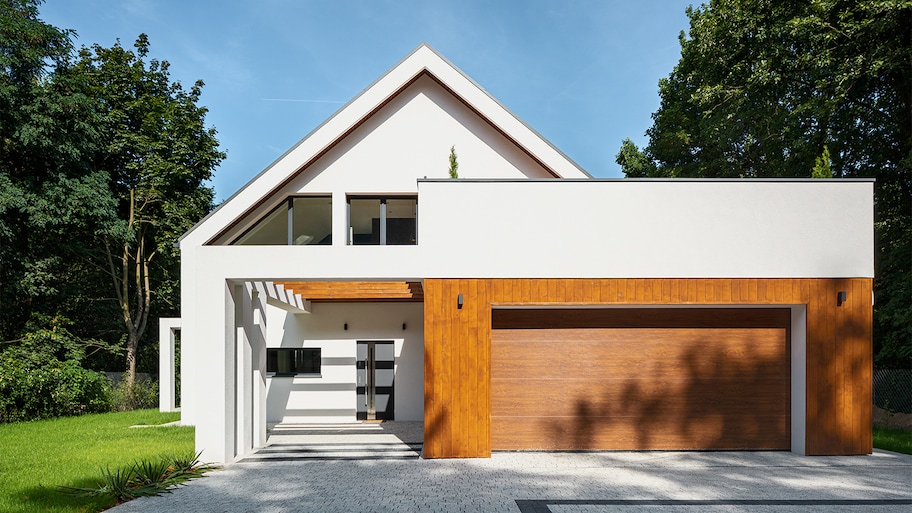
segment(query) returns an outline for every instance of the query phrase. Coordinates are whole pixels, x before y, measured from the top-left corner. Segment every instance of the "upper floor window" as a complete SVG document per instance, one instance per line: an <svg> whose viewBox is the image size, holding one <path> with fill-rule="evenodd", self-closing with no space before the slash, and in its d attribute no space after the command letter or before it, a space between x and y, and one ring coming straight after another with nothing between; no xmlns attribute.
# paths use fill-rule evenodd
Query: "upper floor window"
<svg viewBox="0 0 912 513"><path fill-rule="evenodd" d="M417 245L417 196L406 196L404 197L349 197L349 233L348 244L353 245Z"/></svg>
<svg viewBox="0 0 912 513"><path fill-rule="evenodd" d="M261 219L230 244L238 245L327 245L332 243L332 203L331 196L305 196L289 198Z"/></svg>

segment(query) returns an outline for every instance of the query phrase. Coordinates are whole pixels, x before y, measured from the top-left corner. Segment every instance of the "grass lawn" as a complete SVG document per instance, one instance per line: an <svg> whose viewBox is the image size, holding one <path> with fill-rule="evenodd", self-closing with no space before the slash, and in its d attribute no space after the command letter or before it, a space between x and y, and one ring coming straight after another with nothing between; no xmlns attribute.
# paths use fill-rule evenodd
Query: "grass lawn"
<svg viewBox="0 0 912 513"><path fill-rule="evenodd" d="M898 429L890 429L878 427L874 427L873 436L873 444L875 448L897 452L908 454L912 454L912 432Z"/></svg>
<svg viewBox="0 0 912 513"><path fill-rule="evenodd" d="M131 412L98 414L41 421L0 425L0 511L12 513L45 511L56 512L94 512L113 506L110 500L73 497L56 491L57 486L96 487L101 476L100 469L109 467L113 470L145 458L156 458L160 455L193 453L194 447L194 428L181 426L133 429L128 426L162 424L180 419L178 413L161 413L155 410L141 410Z"/></svg>

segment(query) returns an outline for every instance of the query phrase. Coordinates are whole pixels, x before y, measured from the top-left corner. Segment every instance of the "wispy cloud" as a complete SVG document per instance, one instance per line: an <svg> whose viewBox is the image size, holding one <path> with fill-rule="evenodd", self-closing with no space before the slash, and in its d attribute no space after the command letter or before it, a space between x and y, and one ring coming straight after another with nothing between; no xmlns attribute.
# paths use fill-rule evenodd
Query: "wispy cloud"
<svg viewBox="0 0 912 513"><path fill-rule="evenodd" d="M262 101L291 102L316 103L342 104L346 102L343 101L333 100L302 99L275 98L261 98Z"/></svg>

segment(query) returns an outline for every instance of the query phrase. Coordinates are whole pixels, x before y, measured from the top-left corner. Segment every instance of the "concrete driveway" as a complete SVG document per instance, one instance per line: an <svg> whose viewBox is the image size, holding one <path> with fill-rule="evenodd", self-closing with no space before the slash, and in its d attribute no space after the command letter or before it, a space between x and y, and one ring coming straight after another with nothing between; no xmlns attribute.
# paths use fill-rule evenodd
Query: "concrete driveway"
<svg viewBox="0 0 912 513"><path fill-rule="evenodd" d="M386 423L334 425L280 425L272 431L267 448L163 496L138 499L112 509L116 513L197 512L427 512L593 513L612 512L686 513L759 512L826 512L905 513L912 510L912 456L879 451L868 457L804 457L785 452L655 452L495 453L491 459L451 460L420 460L421 423Z"/></svg>

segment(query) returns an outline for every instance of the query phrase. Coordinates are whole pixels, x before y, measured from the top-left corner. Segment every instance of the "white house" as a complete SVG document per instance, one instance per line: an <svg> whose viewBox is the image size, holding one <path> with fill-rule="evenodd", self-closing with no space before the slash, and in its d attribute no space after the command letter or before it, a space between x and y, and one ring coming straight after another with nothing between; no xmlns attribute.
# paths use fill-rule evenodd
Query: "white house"
<svg viewBox="0 0 912 513"><path fill-rule="evenodd" d="M429 46L421 45L179 239L182 263L181 319L162 319L162 380L172 380L173 331L181 329L182 423L196 425L196 446L205 461L227 462L265 443L267 422L340 422L371 418L424 421L424 457L484 457L499 449L782 449L807 454L863 454L871 452L871 330L873 259L873 182L865 180L597 180L587 174ZM456 146L460 178L448 178L448 154ZM163 408L173 407L173 388L163 385Z"/></svg>

